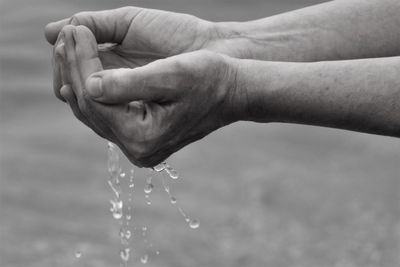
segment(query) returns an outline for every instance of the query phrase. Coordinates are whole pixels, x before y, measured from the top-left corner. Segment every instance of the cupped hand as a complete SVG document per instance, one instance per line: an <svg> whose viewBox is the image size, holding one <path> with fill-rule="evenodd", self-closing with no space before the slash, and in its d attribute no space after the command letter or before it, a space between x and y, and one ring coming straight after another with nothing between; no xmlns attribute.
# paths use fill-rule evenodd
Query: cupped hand
<svg viewBox="0 0 400 267"><path fill-rule="evenodd" d="M141 67L103 70L96 50L97 46L96 41L90 30L85 27L68 26L63 28L55 49L57 58L61 59L61 74L64 85L61 94L70 104L76 116L99 134L116 143L131 161L138 166L150 167L160 163L173 153L186 145L199 139L213 131L236 120L236 114L231 110L238 110L238 94L235 90L235 72L228 57L208 51L201 50L157 60Z"/></svg>
<svg viewBox="0 0 400 267"><path fill-rule="evenodd" d="M112 43L114 48L99 52L99 57L104 69L123 68L131 68L143 66L155 60L187 52L205 49L236 57L239 52L237 48L225 42L223 35L214 24L191 15L177 13L158 10L133 7L125 7L117 9L93 12L82 12L61 21L51 23L46 26L45 33L47 39L51 45L55 43L63 27L67 25L82 25L87 27L91 30L99 44ZM59 62L55 62L54 69L54 90L57 97L64 100L59 91L63 87Z"/></svg>

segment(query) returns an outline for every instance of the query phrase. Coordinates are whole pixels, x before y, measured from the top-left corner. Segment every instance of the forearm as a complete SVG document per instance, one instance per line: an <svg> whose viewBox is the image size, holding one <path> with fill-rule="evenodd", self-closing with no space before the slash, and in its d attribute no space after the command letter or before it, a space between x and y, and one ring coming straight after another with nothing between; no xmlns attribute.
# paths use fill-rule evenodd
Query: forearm
<svg viewBox="0 0 400 267"><path fill-rule="evenodd" d="M222 22L216 24L220 38L229 46L236 47L240 58L250 58L259 60L303 62L378 57L384 57L400 55L400 1L396 0L338 0L258 20L246 22ZM221 42L210 43L210 47L217 48Z"/></svg>
<svg viewBox="0 0 400 267"><path fill-rule="evenodd" d="M241 111L241 119L262 122L284 122L323 126L400 137L400 57L387 58L309 63L266 62L250 60L241 60L233 59L237 68L237 91L240 101L239 106L244 107Z"/></svg>

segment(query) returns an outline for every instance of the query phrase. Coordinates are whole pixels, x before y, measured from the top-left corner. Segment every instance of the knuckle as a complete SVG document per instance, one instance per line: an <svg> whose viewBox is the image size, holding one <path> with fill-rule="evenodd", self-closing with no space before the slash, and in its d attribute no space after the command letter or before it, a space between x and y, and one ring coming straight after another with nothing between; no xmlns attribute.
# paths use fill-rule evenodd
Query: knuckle
<svg viewBox="0 0 400 267"><path fill-rule="evenodd" d="M78 13L74 15L70 18L69 24L73 25L77 26L75 25L80 25L80 21L78 15L80 13Z"/></svg>
<svg viewBox="0 0 400 267"><path fill-rule="evenodd" d="M86 17L89 16L89 12L83 11L81 12L79 12L73 15L70 20L70 24L77 26L83 24Z"/></svg>

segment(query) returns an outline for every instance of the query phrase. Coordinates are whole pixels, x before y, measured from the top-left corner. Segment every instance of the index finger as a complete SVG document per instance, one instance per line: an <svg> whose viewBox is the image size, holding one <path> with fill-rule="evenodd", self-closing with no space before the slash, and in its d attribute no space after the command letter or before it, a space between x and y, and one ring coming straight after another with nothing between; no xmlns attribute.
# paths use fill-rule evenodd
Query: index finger
<svg viewBox="0 0 400 267"><path fill-rule="evenodd" d="M116 43L121 44L127 33L132 20L144 9L135 7L124 7L122 8L100 11L81 12L76 14L69 18L50 23L45 28L45 36L48 42L53 45L56 42L58 35L64 26L69 25L77 26L80 25L88 27L95 36L98 43Z"/></svg>

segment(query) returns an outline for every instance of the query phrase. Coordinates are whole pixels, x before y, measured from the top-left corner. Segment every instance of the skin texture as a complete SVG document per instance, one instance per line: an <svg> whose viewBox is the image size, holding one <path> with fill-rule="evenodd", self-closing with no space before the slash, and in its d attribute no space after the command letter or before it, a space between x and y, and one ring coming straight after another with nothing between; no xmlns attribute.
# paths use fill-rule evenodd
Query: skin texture
<svg viewBox="0 0 400 267"><path fill-rule="evenodd" d="M75 114L79 119L102 136L117 144L132 162L139 166L150 167L166 159L169 155L189 143L201 138L216 129L236 120L226 110L233 110L229 101L231 85L227 82L233 80L230 75L228 66L223 56L207 51L198 51L179 55L156 61L135 69L121 69L103 70L97 52L97 45L93 35L89 29L83 26L69 26L63 28L55 50L56 56L62 63L62 80L65 84L61 90L61 95L67 100ZM105 89L101 95L93 99L87 95L100 88L96 84L97 79L101 79L101 87ZM105 105L94 100L99 100L113 105ZM193 107L193 101L199 104Z"/></svg>
<svg viewBox="0 0 400 267"><path fill-rule="evenodd" d="M201 138L213 131L235 121L246 120L261 122L286 122L325 126L400 137L399 104L400 84L396 81L399 73L400 53L400 3L396 0L339 0L255 21L211 23L189 15L133 7L97 12L82 12L68 19L49 24L45 31L47 40L54 45L54 92L62 100L67 100L76 117L101 136L117 144L132 162L139 166L153 166L184 146ZM98 44L113 43L113 49L98 50ZM372 59L353 60L367 57Z"/></svg>
<svg viewBox="0 0 400 267"><path fill-rule="evenodd" d="M218 32L222 32L225 40L224 45L240 47L243 52L241 58L272 61L307 62L383 57L395 56L400 54L400 33L399 29L400 21L399 13L400 9L400 1L394 0L337 0L257 20L245 22L223 22L217 23ZM218 48L221 42L217 42L212 48Z"/></svg>
<svg viewBox="0 0 400 267"><path fill-rule="evenodd" d="M133 68L145 65L156 60L183 53L199 50L207 47L211 43L216 43L221 42L219 49L224 51L225 55L240 56L239 47L222 44L223 40L219 41L219 35L214 23L209 22L190 15L157 10L134 7L126 7L112 10L93 12L81 12L69 18L56 22L48 24L45 29L45 36L49 43L54 45L62 28L67 25L82 25L88 27L93 33L96 39L99 44L108 43L116 44L113 49L104 51L99 51L99 57L104 69L127 68ZM60 62L54 61L54 92L59 99L64 100L59 92L63 84L61 80Z"/></svg>
<svg viewBox="0 0 400 267"><path fill-rule="evenodd" d="M400 79L400 57L366 59L342 61L330 61L310 63L269 62L249 60L235 60L237 69L237 85L241 91L246 91L249 98L247 109L244 115L244 119L259 122L278 122L293 123L322 126L390 136L400 137Z"/></svg>

